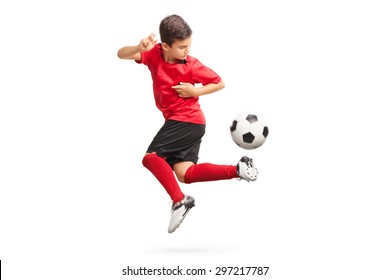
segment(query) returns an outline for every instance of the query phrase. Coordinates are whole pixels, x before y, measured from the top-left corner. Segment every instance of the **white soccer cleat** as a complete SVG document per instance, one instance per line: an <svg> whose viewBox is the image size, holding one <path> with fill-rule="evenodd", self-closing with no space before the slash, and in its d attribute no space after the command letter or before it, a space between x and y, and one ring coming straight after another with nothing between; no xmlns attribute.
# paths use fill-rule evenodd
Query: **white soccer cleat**
<svg viewBox="0 0 390 280"><path fill-rule="evenodd" d="M249 182L251 181L255 181L257 178L258 172L256 168L254 167L252 159L245 156L243 156L240 160L237 165L237 173L240 178Z"/></svg>
<svg viewBox="0 0 390 280"><path fill-rule="evenodd" d="M170 233L174 232L180 225L191 208L195 206L195 201L193 197L189 196L185 196L183 200L172 205L171 216L170 225L169 223L168 232Z"/></svg>

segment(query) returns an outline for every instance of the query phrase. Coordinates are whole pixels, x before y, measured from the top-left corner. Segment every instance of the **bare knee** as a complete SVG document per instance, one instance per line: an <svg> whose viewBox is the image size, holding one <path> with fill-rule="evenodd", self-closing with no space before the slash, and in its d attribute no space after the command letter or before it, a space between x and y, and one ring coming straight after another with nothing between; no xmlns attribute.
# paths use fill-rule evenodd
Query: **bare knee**
<svg viewBox="0 0 390 280"><path fill-rule="evenodd" d="M193 166L195 164L192 162L178 162L180 163L176 163L173 167L175 174L179 182L183 183L187 183L185 181L185 175L189 167Z"/></svg>
<svg viewBox="0 0 390 280"><path fill-rule="evenodd" d="M179 182L184 183L185 183L185 176L187 169L183 168L178 168L180 169L175 168L174 171L177 178Z"/></svg>
<svg viewBox="0 0 390 280"><path fill-rule="evenodd" d="M175 173L177 178L179 182L184 183L185 183L185 174L179 173Z"/></svg>

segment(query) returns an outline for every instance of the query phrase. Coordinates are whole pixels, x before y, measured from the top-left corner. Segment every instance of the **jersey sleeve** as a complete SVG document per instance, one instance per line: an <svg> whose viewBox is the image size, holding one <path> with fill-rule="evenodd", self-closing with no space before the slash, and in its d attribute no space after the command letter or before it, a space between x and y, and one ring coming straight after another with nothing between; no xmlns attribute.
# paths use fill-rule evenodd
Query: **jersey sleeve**
<svg viewBox="0 0 390 280"><path fill-rule="evenodd" d="M157 45L149 51L141 53L141 60L135 60L136 63L143 64L149 66L150 64L150 63L156 55L156 54L158 55L159 50L157 46Z"/></svg>
<svg viewBox="0 0 390 280"><path fill-rule="evenodd" d="M192 77L195 83L200 83L204 85L208 84L213 83L217 84L218 83L222 80L220 76L214 71L208 67L202 64L200 61L196 60L193 65L192 73Z"/></svg>
<svg viewBox="0 0 390 280"><path fill-rule="evenodd" d="M150 52L144 52L139 55L141 55L141 59L139 60L135 60L136 63L141 64L147 65L146 61L148 61L148 53Z"/></svg>

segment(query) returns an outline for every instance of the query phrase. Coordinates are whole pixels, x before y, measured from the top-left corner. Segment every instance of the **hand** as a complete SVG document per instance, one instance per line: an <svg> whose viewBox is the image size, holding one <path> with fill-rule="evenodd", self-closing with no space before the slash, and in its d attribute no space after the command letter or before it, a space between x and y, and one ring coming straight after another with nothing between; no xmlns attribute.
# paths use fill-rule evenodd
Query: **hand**
<svg viewBox="0 0 390 280"><path fill-rule="evenodd" d="M155 36L152 32L149 36L141 40L138 46L139 50L140 53L151 50L157 43L157 39L156 41Z"/></svg>
<svg viewBox="0 0 390 280"><path fill-rule="evenodd" d="M180 84L175 86L172 86L173 89L175 89L179 96L179 97L186 98L193 97L197 96L196 89L196 88L193 84L189 83L180 82Z"/></svg>

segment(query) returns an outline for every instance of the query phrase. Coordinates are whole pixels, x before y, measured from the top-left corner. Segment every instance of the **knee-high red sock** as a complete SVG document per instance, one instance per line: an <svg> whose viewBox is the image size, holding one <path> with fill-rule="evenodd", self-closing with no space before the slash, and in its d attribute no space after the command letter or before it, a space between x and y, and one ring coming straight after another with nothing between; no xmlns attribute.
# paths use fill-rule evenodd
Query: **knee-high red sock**
<svg viewBox="0 0 390 280"><path fill-rule="evenodd" d="M145 167L154 175L165 189L171 198L174 203L181 201L184 197L184 195L181 191L176 178L173 173L172 169L168 163L164 159L153 153L154 154L149 154L144 157L142 162Z"/></svg>
<svg viewBox="0 0 390 280"><path fill-rule="evenodd" d="M238 176L236 169L236 166L228 165L219 165L207 163L200 164L194 165L188 168L185 174L185 183L189 184L190 183L208 181L224 180L228 179L237 178Z"/></svg>

